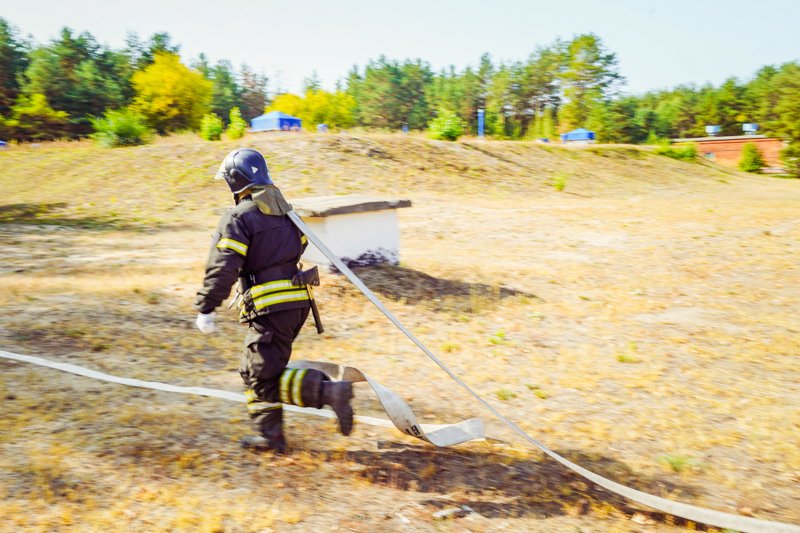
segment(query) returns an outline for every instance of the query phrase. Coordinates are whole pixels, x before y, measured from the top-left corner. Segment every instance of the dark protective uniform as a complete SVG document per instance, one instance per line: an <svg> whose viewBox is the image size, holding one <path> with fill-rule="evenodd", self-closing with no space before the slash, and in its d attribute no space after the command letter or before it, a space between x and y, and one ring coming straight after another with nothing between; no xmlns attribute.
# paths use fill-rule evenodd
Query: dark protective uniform
<svg viewBox="0 0 800 533"><path fill-rule="evenodd" d="M305 284L294 285L291 280L298 272L298 262L307 245L307 239L285 215L276 216L263 214L251 197L247 196L223 216L214 236L206 270L203 288L197 293L196 308L201 313L210 313L228 297L235 282L239 280L243 291L247 290L241 321L249 323L250 328L244 343L240 372L246 388L247 408L257 430L271 443L278 445L283 442L282 425L282 403L319 408L323 405L322 382L329 379L324 373L311 369L287 369L293 342L308 316L310 307L310 296Z"/></svg>

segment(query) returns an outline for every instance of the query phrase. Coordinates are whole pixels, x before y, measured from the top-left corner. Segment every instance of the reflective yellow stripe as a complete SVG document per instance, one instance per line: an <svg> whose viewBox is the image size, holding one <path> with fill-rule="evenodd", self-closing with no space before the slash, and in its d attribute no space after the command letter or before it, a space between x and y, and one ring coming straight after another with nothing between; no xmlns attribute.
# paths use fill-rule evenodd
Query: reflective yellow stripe
<svg viewBox="0 0 800 533"><path fill-rule="evenodd" d="M244 256L246 256L248 248L248 245L245 244L230 238L223 238L217 243L216 247L219 249L229 249L234 251Z"/></svg>
<svg viewBox="0 0 800 533"><path fill-rule="evenodd" d="M307 244L308 240L307 236L305 235L301 235L301 244L303 245Z"/></svg>
<svg viewBox="0 0 800 533"><path fill-rule="evenodd" d="M303 379L306 373L307 373L307 369L303 369L298 372L293 381L292 388L292 399L294 404L300 407L304 407L304 404L302 400L301 388Z"/></svg>
<svg viewBox="0 0 800 533"><path fill-rule="evenodd" d="M297 371L297 369L285 369L280 378L279 396L282 403L291 403L289 393L290 384L293 378Z"/></svg>
<svg viewBox="0 0 800 533"><path fill-rule="evenodd" d="M249 290L250 296L253 302L254 311L260 311L273 305L277 304L302 301L311 299L305 285L294 285L290 279L282 279L267 282L253 287ZM243 308L243 317L246 311Z"/></svg>
<svg viewBox="0 0 800 533"><path fill-rule="evenodd" d="M272 403L259 400L254 390L248 389L243 393L247 402L246 406L250 414L255 414L283 408L281 403Z"/></svg>
<svg viewBox="0 0 800 533"><path fill-rule="evenodd" d="M254 414L281 409L282 409L282 404L278 403L260 402L254 402L247 404L248 413Z"/></svg>
<svg viewBox="0 0 800 533"><path fill-rule="evenodd" d="M295 287L290 280L286 279L284 280L277 280L257 285L251 288L251 296L255 298L264 294L276 291Z"/></svg>
<svg viewBox="0 0 800 533"><path fill-rule="evenodd" d="M254 300L254 305L256 310L260 310L271 305L297 301L308 300L309 298L308 292L304 289L300 289L302 290L290 291L283 293L267 296Z"/></svg>

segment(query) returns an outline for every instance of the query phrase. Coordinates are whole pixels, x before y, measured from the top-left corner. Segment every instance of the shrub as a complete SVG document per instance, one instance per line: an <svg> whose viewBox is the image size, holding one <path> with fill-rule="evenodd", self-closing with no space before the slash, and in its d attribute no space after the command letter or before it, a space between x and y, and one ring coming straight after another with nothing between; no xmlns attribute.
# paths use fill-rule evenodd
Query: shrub
<svg viewBox="0 0 800 533"><path fill-rule="evenodd" d="M204 114L200 124L200 135L204 140L213 141L220 140L222 134L224 129L223 123L220 117L213 113Z"/></svg>
<svg viewBox="0 0 800 533"><path fill-rule="evenodd" d="M19 140L28 140L32 141L53 140L68 134L68 114L63 111L59 111L50 107L45 95L38 93L28 95L21 95L11 109L11 118L5 121L4 128L7 134L11 134Z"/></svg>
<svg viewBox="0 0 800 533"><path fill-rule="evenodd" d="M517 397L516 393L510 390L505 388L501 388L494 392L496 396L500 401L507 401Z"/></svg>
<svg viewBox="0 0 800 533"><path fill-rule="evenodd" d="M152 133L146 123L146 119L140 114L127 108L119 110L110 110L106 112L103 118L92 119L92 124L95 131L92 137L106 147L131 146L144 144L150 141L152 137Z"/></svg>
<svg viewBox="0 0 800 533"><path fill-rule="evenodd" d="M552 181L552 186L558 191L563 191L566 186L567 180L567 174L563 172L558 172L555 176Z"/></svg>
<svg viewBox="0 0 800 533"><path fill-rule="evenodd" d="M226 131L227 138L234 140L243 137L248 123L243 119L239 107L233 107L230 112L229 117L229 125Z"/></svg>
<svg viewBox="0 0 800 533"><path fill-rule="evenodd" d="M437 117L430 122L428 128L429 136L434 139L455 141L464 133L464 122L454 113L447 111L440 111Z"/></svg>
<svg viewBox="0 0 800 533"><path fill-rule="evenodd" d="M697 148L695 143L688 143L687 144L678 146L664 145L659 146L655 151L656 154L661 155L675 159L687 161L694 161L697 156Z"/></svg>
<svg viewBox="0 0 800 533"><path fill-rule="evenodd" d="M550 395L544 390L543 390L541 386L536 384L526 384L526 387L532 391L538 398L543 399L547 399Z"/></svg>
<svg viewBox="0 0 800 533"><path fill-rule="evenodd" d="M660 137L651 129L648 134L647 138L645 142L646 145L652 145L656 146L661 145L669 145L669 138Z"/></svg>
<svg viewBox="0 0 800 533"><path fill-rule="evenodd" d="M781 151L781 158L785 165L787 173L796 178L800 178L800 142L794 142Z"/></svg>
<svg viewBox="0 0 800 533"><path fill-rule="evenodd" d="M745 143L742 149L742 155L739 164L739 168L744 171L756 173L760 171L765 165L763 157L755 144L756 143Z"/></svg>

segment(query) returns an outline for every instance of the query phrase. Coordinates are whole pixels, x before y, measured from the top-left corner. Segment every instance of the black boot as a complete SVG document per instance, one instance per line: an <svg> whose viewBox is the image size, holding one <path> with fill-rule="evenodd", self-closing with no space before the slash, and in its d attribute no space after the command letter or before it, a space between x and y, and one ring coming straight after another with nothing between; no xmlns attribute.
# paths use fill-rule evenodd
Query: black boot
<svg viewBox="0 0 800 533"><path fill-rule="evenodd" d="M253 435L242 437L239 442L243 448L259 451L273 451L278 454L282 455L286 454L286 442L282 433L273 438L268 439L260 435L255 436Z"/></svg>
<svg viewBox="0 0 800 533"><path fill-rule="evenodd" d="M321 390L322 402L330 406L337 416L339 421L339 428L341 433L346 436L352 432L353 426L353 419L354 413L349 401L353 398L352 383L342 381L338 382L324 381L321 385Z"/></svg>

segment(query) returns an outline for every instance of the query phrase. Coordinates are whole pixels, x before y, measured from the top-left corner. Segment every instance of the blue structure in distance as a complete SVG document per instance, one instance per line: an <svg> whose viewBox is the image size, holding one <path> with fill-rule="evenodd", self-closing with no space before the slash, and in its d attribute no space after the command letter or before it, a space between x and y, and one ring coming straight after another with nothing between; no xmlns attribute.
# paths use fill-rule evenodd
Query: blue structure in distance
<svg viewBox="0 0 800 533"><path fill-rule="evenodd" d="M297 131L301 129L302 125L300 119L279 111L273 111L251 119L251 131Z"/></svg>
<svg viewBox="0 0 800 533"><path fill-rule="evenodd" d="M481 108L477 110L478 130L478 137L484 137L485 119L485 110Z"/></svg>
<svg viewBox="0 0 800 533"><path fill-rule="evenodd" d="M745 123L741 126L746 135L747 134L754 134L758 131L759 127L759 125L755 123Z"/></svg>
<svg viewBox="0 0 800 533"><path fill-rule="evenodd" d="M562 143L580 141L587 142L595 140L595 132L588 130L584 128L579 128L574 130L560 135Z"/></svg>

